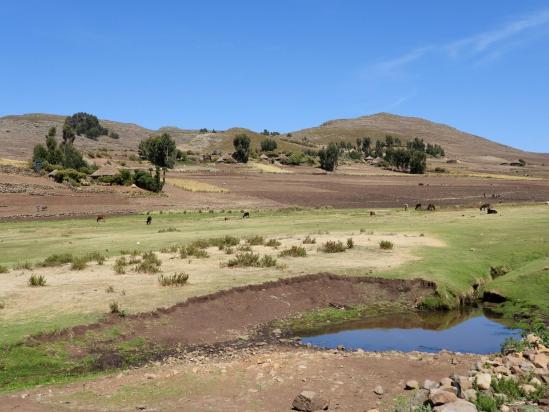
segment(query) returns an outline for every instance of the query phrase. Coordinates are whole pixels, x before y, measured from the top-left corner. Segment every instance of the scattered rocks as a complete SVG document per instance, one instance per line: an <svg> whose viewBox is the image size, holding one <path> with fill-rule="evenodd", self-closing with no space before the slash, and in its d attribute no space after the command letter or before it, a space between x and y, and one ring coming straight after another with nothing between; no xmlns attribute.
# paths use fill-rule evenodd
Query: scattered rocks
<svg viewBox="0 0 549 412"><path fill-rule="evenodd" d="M549 361L549 356L546 355L542 353L540 353L534 355L531 360L535 367L545 369L548 367Z"/></svg>
<svg viewBox="0 0 549 412"><path fill-rule="evenodd" d="M311 391L303 391L298 395L297 395L292 404L292 408L297 411L310 412L316 411L327 410L329 406L329 401L322 398L318 396L315 392Z"/></svg>
<svg viewBox="0 0 549 412"><path fill-rule="evenodd" d="M382 386L380 385L378 385L374 388L373 392L378 395L382 395L384 394L384 390Z"/></svg>
<svg viewBox="0 0 549 412"><path fill-rule="evenodd" d="M433 381L426 379L428 380L425 380L422 387L425 389L429 390L437 388L439 386L437 382Z"/></svg>
<svg viewBox="0 0 549 412"><path fill-rule="evenodd" d="M429 399L432 404L436 406L454 402L458 400L457 396L453 393L440 389L432 389L429 394Z"/></svg>
<svg viewBox="0 0 549 412"><path fill-rule="evenodd" d="M433 411L440 412L477 412L475 405L467 401L460 399L440 406L435 407Z"/></svg>

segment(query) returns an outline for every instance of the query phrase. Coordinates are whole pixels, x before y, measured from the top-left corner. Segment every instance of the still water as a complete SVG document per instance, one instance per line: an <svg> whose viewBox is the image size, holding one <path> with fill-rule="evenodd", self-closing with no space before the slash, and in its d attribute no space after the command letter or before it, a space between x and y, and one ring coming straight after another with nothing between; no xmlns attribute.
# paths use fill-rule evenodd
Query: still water
<svg viewBox="0 0 549 412"><path fill-rule="evenodd" d="M360 348L367 351L410 351L437 352L443 349L456 352L483 354L498 352L507 337L520 338L521 331L507 327L496 319L490 318L480 310L473 311L426 314L408 314L384 316L344 323L314 331L307 336L302 336L302 342L325 348L336 348L339 344L348 349L356 349Z"/></svg>

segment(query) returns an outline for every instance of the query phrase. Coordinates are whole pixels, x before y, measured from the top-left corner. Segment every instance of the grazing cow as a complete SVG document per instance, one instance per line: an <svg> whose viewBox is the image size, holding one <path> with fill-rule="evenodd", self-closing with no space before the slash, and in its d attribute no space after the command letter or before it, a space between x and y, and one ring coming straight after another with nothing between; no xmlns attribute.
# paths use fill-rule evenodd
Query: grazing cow
<svg viewBox="0 0 549 412"><path fill-rule="evenodd" d="M147 216L146 223L148 225L150 225L152 222L152 216Z"/></svg>
<svg viewBox="0 0 549 412"><path fill-rule="evenodd" d="M369 214L371 216L375 216L376 215L375 211L370 211Z"/></svg>
<svg viewBox="0 0 549 412"><path fill-rule="evenodd" d="M423 204L419 203L417 204L416 204L415 208L416 212L417 210L421 210L422 206L422 205Z"/></svg>
<svg viewBox="0 0 549 412"><path fill-rule="evenodd" d="M480 206L480 211L482 211L486 209L488 209L492 206L488 203L485 203Z"/></svg>
<svg viewBox="0 0 549 412"><path fill-rule="evenodd" d="M428 211L435 211L436 209L435 205L431 203L430 203L427 208Z"/></svg>
<svg viewBox="0 0 549 412"><path fill-rule="evenodd" d="M96 219L96 222L99 223L101 221L105 222L105 216L103 215L98 215Z"/></svg>
<svg viewBox="0 0 549 412"><path fill-rule="evenodd" d="M407 202L405 205L404 203L404 211L408 211L409 204L408 206Z"/></svg>
<svg viewBox="0 0 549 412"><path fill-rule="evenodd" d="M487 214L496 214L498 213L497 210L490 208L487 209Z"/></svg>
<svg viewBox="0 0 549 412"><path fill-rule="evenodd" d="M242 219L250 218L250 213L246 211L246 212L243 213Z"/></svg>

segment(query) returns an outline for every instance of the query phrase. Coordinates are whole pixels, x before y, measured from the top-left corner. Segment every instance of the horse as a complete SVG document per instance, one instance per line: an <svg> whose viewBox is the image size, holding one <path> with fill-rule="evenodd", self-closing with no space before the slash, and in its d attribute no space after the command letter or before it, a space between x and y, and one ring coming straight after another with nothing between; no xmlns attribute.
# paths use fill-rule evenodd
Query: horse
<svg viewBox="0 0 549 412"><path fill-rule="evenodd" d="M152 223L152 216L147 216L146 220L146 224L149 225Z"/></svg>
<svg viewBox="0 0 549 412"><path fill-rule="evenodd" d="M246 211L246 212L243 213L242 219L250 218L250 213Z"/></svg>
<svg viewBox="0 0 549 412"><path fill-rule="evenodd" d="M497 210L490 208L487 209L487 214L496 214L498 213Z"/></svg>
<svg viewBox="0 0 549 412"><path fill-rule="evenodd" d="M103 215L98 215L96 219L96 222L99 223L101 221L105 222L106 220L105 221L105 216Z"/></svg>
<svg viewBox="0 0 549 412"><path fill-rule="evenodd" d="M486 209L488 209L492 206L488 203L485 203L480 206L480 211L482 211Z"/></svg>

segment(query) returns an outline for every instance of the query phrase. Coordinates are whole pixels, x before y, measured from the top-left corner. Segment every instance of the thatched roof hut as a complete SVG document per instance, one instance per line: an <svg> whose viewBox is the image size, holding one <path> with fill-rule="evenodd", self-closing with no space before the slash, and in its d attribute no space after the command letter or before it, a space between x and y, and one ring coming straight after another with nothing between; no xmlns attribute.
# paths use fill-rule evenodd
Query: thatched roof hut
<svg viewBox="0 0 549 412"><path fill-rule="evenodd" d="M119 170L118 168L111 165L104 165L90 175L93 178L105 177L107 176L112 177L118 174Z"/></svg>

